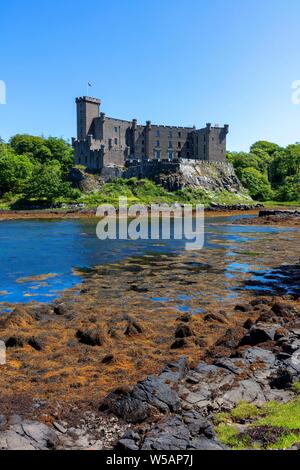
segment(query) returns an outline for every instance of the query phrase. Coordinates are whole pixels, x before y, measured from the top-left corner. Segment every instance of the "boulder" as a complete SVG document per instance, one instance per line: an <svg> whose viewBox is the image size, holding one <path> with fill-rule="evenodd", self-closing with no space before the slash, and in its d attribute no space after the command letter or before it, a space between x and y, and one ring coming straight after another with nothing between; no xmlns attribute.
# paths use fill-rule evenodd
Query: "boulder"
<svg viewBox="0 0 300 470"><path fill-rule="evenodd" d="M79 340L79 342L87 345L94 346L102 346L104 342L104 338L99 328L93 328L89 329L79 329L76 334L76 336Z"/></svg>
<svg viewBox="0 0 300 470"><path fill-rule="evenodd" d="M184 338L194 336L194 334L190 326L184 323L180 324L179 324L175 332L175 338Z"/></svg>

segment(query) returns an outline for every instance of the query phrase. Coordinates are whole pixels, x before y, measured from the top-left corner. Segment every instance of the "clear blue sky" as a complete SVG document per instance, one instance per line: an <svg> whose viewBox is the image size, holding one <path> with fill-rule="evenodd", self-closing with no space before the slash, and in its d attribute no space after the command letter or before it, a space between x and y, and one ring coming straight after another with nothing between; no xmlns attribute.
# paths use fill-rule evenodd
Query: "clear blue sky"
<svg viewBox="0 0 300 470"><path fill-rule="evenodd" d="M141 122L151 119L153 123L203 126L207 122L231 125L227 148L234 150L246 150L255 140L266 139L285 145L300 140L300 107L291 103L291 85L294 80L300 80L300 30L299 26L300 10L299 0L113 0L2 0L0 6L0 46L1 50L0 77L7 84L7 105L0 105L0 136L6 139L16 133L25 133L61 136L69 138L75 135L75 96L86 94L86 81L92 81L91 95L101 98L103 111L112 116L127 119L137 118Z"/></svg>

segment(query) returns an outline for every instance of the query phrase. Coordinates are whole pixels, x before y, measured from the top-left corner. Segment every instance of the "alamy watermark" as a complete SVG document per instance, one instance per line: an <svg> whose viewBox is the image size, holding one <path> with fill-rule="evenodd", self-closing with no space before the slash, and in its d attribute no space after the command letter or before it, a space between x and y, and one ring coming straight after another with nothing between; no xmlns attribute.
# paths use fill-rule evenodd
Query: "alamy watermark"
<svg viewBox="0 0 300 470"><path fill-rule="evenodd" d="M6 83L2 80L0 80L0 105L5 105L6 103Z"/></svg>
<svg viewBox="0 0 300 470"><path fill-rule="evenodd" d="M128 206L126 197L119 197L119 207L117 208L109 204L100 205L97 210L97 216L101 219L97 225L96 232L97 236L100 240L104 240L108 239L113 240L168 240L172 239L179 240L184 240L186 250L198 250L203 248L204 242L204 206L200 204L194 207L189 204L182 205L178 204L151 204L150 206L139 204Z"/></svg>
<svg viewBox="0 0 300 470"><path fill-rule="evenodd" d="M291 87L293 91L291 97L291 102L295 105L299 105L300 103L300 80L295 80L294 82L293 80Z"/></svg>
<svg viewBox="0 0 300 470"><path fill-rule="evenodd" d="M5 341L0 341L0 365L5 365L6 363L6 346L4 342Z"/></svg>

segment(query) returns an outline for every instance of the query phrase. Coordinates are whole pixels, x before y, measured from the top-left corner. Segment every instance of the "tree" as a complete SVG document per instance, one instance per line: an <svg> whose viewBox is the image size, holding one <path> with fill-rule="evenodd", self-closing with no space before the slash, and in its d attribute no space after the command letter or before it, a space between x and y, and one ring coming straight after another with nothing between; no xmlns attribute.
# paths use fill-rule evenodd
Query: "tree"
<svg viewBox="0 0 300 470"><path fill-rule="evenodd" d="M47 203L52 203L56 198L64 196L69 196L72 191L72 189L69 184L63 181L60 166L56 163L49 163L51 164L37 165L35 168L29 181L28 181L24 191L24 199L28 201L32 199Z"/></svg>
<svg viewBox="0 0 300 470"><path fill-rule="evenodd" d="M240 175L240 179L243 185L248 189L250 194L254 199L264 201L273 198L273 192L270 184L267 177L256 169L252 167L248 167L241 170Z"/></svg>
<svg viewBox="0 0 300 470"><path fill-rule="evenodd" d="M31 160L25 155L16 155L10 147L10 146L4 144L0 144L0 194L2 195L8 192L11 192L16 194L21 193L26 183L31 176L33 169L33 164Z"/></svg>

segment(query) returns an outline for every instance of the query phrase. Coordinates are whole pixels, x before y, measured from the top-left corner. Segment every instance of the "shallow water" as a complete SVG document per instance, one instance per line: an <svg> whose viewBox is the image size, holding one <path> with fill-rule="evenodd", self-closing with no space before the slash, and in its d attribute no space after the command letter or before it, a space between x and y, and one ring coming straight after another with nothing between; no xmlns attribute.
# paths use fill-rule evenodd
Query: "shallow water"
<svg viewBox="0 0 300 470"><path fill-rule="evenodd" d="M27 220L1 221L0 226L0 303L7 308L3 303L28 302L35 300L41 302L49 302L58 297L63 290L81 282L81 275L75 274L74 269L79 268L83 270L97 265L119 261L129 256L145 257L150 254L166 253L175 255L183 252L185 242L177 240L101 241L95 236L96 221L92 219L51 220ZM253 278L259 281L260 289L264 291L264 279L268 290L270 270L258 253L251 256L251 251L243 253L243 250L249 250L248 244L270 237L274 238L283 233L292 237L296 229L265 226L238 225L238 217L206 217L205 247L212 255L217 251L225 260L225 275L228 281L238 279L241 274L250 273ZM183 312L188 310L184 298L178 296L178 309ZM195 261L193 269L198 269L200 276L205 274L206 266ZM223 295L233 298L237 295L229 281L227 292ZM169 302L169 298L152 298L153 302ZM210 256L207 256L207 263L210 263ZM254 260L249 263L249 257Z"/></svg>

